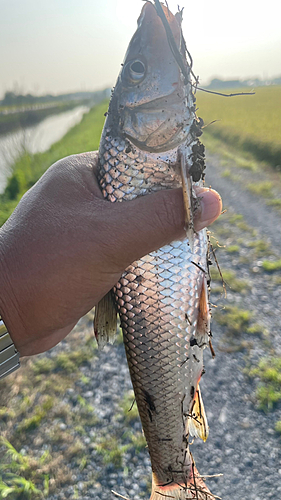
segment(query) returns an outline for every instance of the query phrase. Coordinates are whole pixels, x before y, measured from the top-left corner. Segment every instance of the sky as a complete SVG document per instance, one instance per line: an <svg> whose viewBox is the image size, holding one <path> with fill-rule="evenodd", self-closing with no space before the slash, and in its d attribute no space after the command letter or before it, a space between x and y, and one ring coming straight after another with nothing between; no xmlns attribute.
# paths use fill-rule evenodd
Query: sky
<svg viewBox="0 0 281 500"><path fill-rule="evenodd" d="M137 26L137 19L143 4L143 0L0 0L0 99L8 89L23 93L43 94L48 93L56 94L82 90L96 90L113 86L117 78L127 46ZM250 78L257 77L265 79L281 75L281 31L280 26L281 2L270 0L266 2L253 2L249 0L236 0L230 3L223 0L201 0L197 2L186 0L168 0L170 10L176 13L178 4L184 8L183 30L188 49L194 60L194 71L200 78L200 82L205 85L214 77L225 79Z"/></svg>

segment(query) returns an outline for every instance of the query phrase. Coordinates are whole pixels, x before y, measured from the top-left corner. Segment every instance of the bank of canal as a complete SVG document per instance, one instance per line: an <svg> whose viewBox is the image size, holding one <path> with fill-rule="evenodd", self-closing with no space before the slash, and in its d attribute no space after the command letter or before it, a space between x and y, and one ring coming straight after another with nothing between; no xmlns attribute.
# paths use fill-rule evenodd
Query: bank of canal
<svg viewBox="0 0 281 500"><path fill-rule="evenodd" d="M0 194L4 191L6 184L6 180L10 173L11 166L14 162L24 151L28 151L33 154L39 152L43 152L49 149L52 144L60 140L72 127L80 122L84 114L88 112L90 107L83 105L58 114L49 116L36 125L18 130L5 135L0 136Z"/></svg>

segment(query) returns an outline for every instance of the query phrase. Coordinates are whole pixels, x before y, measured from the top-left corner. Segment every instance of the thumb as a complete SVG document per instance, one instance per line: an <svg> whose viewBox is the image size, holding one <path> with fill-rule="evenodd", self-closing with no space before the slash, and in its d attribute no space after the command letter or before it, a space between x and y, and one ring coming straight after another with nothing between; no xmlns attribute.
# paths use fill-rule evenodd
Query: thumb
<svg viewBox="0 0 281 500"><path fill-rule="evenodd" d="M118 228L119 237L118 242L120 246L120 252L127 265L141 257L175 240L184 238L185 234L185 216L183 200L182 189L174 189L172 190L163 190L156 193L140 197L128 202L118 203L114 203L114 222ZM210 224L220 215L222 207L221 199L218 193L214 190L203 188L197 188L198 206L194 218L194 222L195 230L198 231ZM116 255L118 252L116 247Z"/></svg>

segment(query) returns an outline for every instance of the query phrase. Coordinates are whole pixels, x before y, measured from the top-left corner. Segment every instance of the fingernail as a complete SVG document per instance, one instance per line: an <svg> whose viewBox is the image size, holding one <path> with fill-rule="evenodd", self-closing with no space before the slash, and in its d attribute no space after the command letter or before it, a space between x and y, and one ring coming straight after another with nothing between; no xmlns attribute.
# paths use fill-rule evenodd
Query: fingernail
<svg viewBox="0 0 281 500"><path fill-rule="evenodd" d="M220 215L222 207L221 199L219 195L216 191L212 190L202 190L201 192L197 192L198 196L198 200L200 201L200 207L197 220L195 226L196 224L196 230L199 231L213 222Z"/></svg>

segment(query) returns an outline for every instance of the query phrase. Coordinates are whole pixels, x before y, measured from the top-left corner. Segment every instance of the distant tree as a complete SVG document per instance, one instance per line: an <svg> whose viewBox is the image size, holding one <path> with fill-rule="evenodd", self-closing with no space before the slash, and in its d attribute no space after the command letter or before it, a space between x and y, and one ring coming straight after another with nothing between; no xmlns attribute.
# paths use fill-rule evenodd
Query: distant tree
<svg viewBox="0 0 281 500"><path fill-rule="evenodd" d="M277 85L281 85L281 76L276 78L273 80L273 83Z"/></svg>
<svg viewBox="0 0 281 500"><path fill-rule="evenodd" d="M5 193L10 200L15 200L17 197L20 191L20 183L18 177L15 172L15 174L13 174L9 180L7 187L6 185Z"/></svg>
<svg viewBox="0 0 281 500"><path fill-rule="evenodd" d="M5 94L4 98L2 102L2 105L7 106L14 105L16 102L17 97L15 93L11 91L7 91Z"/></svg>
<svg viewBox="0 0 281 500"><path fill-rule="evenodd" d="M216 89L235 88L239 88L243 86L243 83L239 80L223 80L216 78L214 79L212 79L212 80L207 88L210 89Z"/></svg>
<svg viewBox="0 0 281 500"><path fill-rule="evenodd" d="M27 104L32 104L37 101L42 99L43 98L33 96L32 94L23 95L21 94L16 94L15 92L11 91L7 91L5 94L4 98L2 101L2 105L5 106L13 106L17 105L19 106Z"/></svg>

